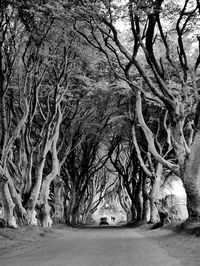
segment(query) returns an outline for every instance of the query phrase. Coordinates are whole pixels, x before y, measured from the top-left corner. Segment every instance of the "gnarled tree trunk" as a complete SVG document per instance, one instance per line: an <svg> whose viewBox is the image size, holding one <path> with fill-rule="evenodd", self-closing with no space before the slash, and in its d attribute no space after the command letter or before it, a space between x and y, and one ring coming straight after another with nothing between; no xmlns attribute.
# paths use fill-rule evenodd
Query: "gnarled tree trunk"
<svg viewBox="0 0 200 266"><path fill-rule="evenodd" d="M43 172L45 162L46 154L40 161L37 166L36 177L36 182L31 193L31 195L27 204L26 209L27 207L28 223L31 224L35 224L34 218L35 220L34 213L36 205L39 195L42 182Z"/></svg>
<svg viewBox="0 0 200 266"><path fill-rule="evenodd" d="M200 222L200 131L198 131L195 136L194 141L191 147L191 152L187 159L186 160L182 179L186 191L187 199L187 206L188 212L189 218L188 216L188 221L196 222Z"/></svg>
<svg viewBox="0 0 200 266"><path fill-rule="evenodd" d="M135 220L140 221L142 220L143 208L143 191L142 187L138 187L140 188L136 191L134 199L134 204L131 204L135 206L133 206L132 215L133 219L137 219Z"/></svg>
<svg viewBox="0 0 200 266"><path fill-rule="evenodd" d="M58 177L57 177L53 180L54 190L54 201L53 206L54 212L52 218L53 222L55 223L59 223L64 222L64 198L62 194L63 185L63 181Z"/></svg>
<svg viewBox="0 0 200 266"><path fill-rule="evenodd" d="M46 177L45 179L44 177L41 188L39 201L40 215L39 217L40 221L42 227L48 227L52 225L52 222L50 222L50 207L48 202L49 194L50 180Z"/></svg>
<svg viewBox="0 0 200 266"><path fill-rule="evenodd" d="M72 224L73 222L73 215L72 213L75 205L76 199L76 192L74 184L72 184L72 187L70 193L69 201L67 206L65 206L66 209L65 214L66 212L66 223Z"/></svg>
<svg viewBox="0 0 200 266"><path fill-rule="evenodd" d="M0 193L3 210L3 218L5 222L5 226L10 227L16 227L16 223L15 222L13 213L14 207L15 206L11 197L8 184L8 181L1 179L0 182Z"/></svg>
<svg viewBox="0 0 200 266"><path fill-rule="evenodd" d="M156 174L154 180L152 182L152 188L150 194L150 221L151 223L155 223L159 221L158 209L157 208L156 204L160 198L160 194L161 176L163 171L163 167L162 164L158 163L156 171Z"/></svg>
<svg viewBox="0 0 200 266"><path fill-rule="evenodd" d="M22 200L20 194L16 191L15 187L11 178L9 178L8 185L10 194L12 198L13 202L15 205L14 209L15 215L15 219L17 220L17 224L23 226L23 225L27 225L28 222L26 209L24 208L22 204Z"/></svg>
<svg viewBox="0 0 200 266"><path fill-rule="evenodd" d="M199 157L200 151L200 136L199 123L200 125L199 118L199 113L198 107L196 113L197 120L195 125L196 127L196 133L194 137L191 145L188 145L184 137L183 129L184 123L183 119L177 122L172 128L172 135L173 145L175 149L177 156L180 168L180 173L186 193L187 196L188 222L200 222L200 155Z"/></svg>

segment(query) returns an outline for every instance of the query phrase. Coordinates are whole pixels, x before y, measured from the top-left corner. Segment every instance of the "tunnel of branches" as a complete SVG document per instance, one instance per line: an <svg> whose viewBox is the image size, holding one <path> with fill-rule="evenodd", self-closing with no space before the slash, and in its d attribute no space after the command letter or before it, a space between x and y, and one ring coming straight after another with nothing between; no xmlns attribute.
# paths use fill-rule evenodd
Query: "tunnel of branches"
<svg viewBox="0 0 200 266"><path fill-rule="evenodd" d="M187 222L198 222L200 218L200 205L199 172L200 168L199 95L199 66L200 60L198 26L200 7L198 1L173 2L164 0L148 1L92 1L9 1L3 0L0 9L0 139L0 226L16 227L31 224L42 226L51 226L57 223L92 225L98 224L101 217L109 213L114 225L139 222L159 224L182 218L175 203L168 204L165 191L168 191L173 202L173 187L176 182L187 196Z"/></svg>

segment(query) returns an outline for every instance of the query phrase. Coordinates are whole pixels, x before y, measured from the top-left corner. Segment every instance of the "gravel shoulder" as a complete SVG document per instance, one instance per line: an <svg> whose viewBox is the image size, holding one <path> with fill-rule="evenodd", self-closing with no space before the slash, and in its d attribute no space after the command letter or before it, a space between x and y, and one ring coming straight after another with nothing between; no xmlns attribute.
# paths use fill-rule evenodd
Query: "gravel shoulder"
<svg viewBox="0 0 200 266"><path fill-rule="evenodd" d="M76 229L63 225L58 225L58 226L50 228L43 228L35 226L27 226L20 228L15 229L9 228L0 228L0 256L1 256L12 251L12 250L19 249L23 248L24 246L37 244L39 242L43 241L47 241L50 239L61 236L63 231L63 229L73 231L71 230L76 230Z"/></svg>
<svg viewBox="0 0 200 266"><path fill-rule="evenodd" d="M193 234L189 234L184 232L177 232L177 227L178 223L174 223L165 227L153 230L150 230L150 227L145 225L139 227L135 229L140 231L139 232L143 234L149 239L152 241L156 242L158 246L166 250L170 256L181 260L182 265L200 266L200 237Z"/></svg>

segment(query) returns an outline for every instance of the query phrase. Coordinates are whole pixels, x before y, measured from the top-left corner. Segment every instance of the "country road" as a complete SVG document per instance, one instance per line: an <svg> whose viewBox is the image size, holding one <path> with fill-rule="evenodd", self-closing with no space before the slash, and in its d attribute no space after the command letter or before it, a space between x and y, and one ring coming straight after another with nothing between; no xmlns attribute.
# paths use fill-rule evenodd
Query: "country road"
<svg viewBox="0 0 200 266"><path fill-rule="evenodd" d="M168 255L166 251L162 249L153 241L148 240L145 236L135 229L125 228L104 228L92 228L72 230L64 230L62 235L48 241L43 241L38 244L25 247L22 249L14 251L1 257L0 258L0 266L6 266L69 266L148 266L177 266L181 265L180 261Z"/></svg>

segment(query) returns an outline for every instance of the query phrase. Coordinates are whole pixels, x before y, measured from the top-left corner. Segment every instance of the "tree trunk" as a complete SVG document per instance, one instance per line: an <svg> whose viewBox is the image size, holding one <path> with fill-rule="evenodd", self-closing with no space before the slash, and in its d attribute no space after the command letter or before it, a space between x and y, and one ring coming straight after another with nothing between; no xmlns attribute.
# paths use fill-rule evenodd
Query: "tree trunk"
<svg viewBox="0 0 200 266"><path fill-rule="evenodd" d="M3 218L5 221L5 226L10 227L17 227L15 219L13 214L14 206L15 206L12 200L9 189L8 185L8 181L2 180L0 180L0 191L1 199L3 210Z"/></svg>
<svg viewBox="0 0 200 266"><path fill-rule="evenodd" d="M72 210L71 217L71 224L74 225L81 223L80 222L80 218L79 220L80 216L80 215L78 207L76 207Z"/></svg>
<svg viewBox="0 0 200 266"><path fill-rule="evenodd" d="M85 224L90 220L91 216L92 202L92 200L89 201L91 202L89 202L87 207L85 211L82 216L83 217L82 222Z"/></svg>
<svg viewBox="0 0 200 266"><path fill-rule="evenodd" d="M184 121L178 121L177 124L172 127L172 133L173 145L175 149L179 164L180 168L181 178L183 182L187 197L187 201L188 217L187 222L200 222L200 155L199 157L200 151L200 133L199 126L197 121L196 129L196 133L194 137L193 142L189 149L185 140L183 132L183 127Z"/></svg>
<svg viewBox="0 0 200 266"><path fill-rule="evenodd" d="M73 214L72 214L75 204L76 197L76 193L74 184L73 183L71 190L69 202L68 206L66 206L66 222L70 224L74 223L73 222Z"/></svg>
<svg viewBox="0 0 200 266"><path fill-rule="evenodd" d="M128 196L124 195L124 192L121 193L120 191L118 192L119 198L118 196L120 204L123 209L127 215L127 222L132 221L132 217L133 219L131 209L130 205L131 207L131 202Z"/></svg>
<svg viewBox="0 0 200 266"><path fill-rule="evenodd" d="M135 218L137 221L141 221L142 220L143 208L143 200L144 202L143 195L143 182L144 184L143 175L143 171L140 171L139 175L139 179L136 185L135 193L134 198L133 200L132 198L132 202L134 202L137 214L136 212L136 214Z"/></svg>
<svg viewBox="0 0 200 266"><path fill-rule="evenodd" d="M157 203L160 198L160 194L161 176L163 171L163 167L162 164L158 163L157 167L156 172L155 178L152 183L152 188L150 194L150 222L153 223L157 223L159 221L159 217L158 210L156 206L156 201Z"/></svg>
<svg viewBox="0 0 200 266"><path fill-rule="evenodd" d="M15 205L14 212L15 210L15 218L17 219L17 223L22 226L25 225L27 225L28 221L26 209L24 208L22 204L22 200L20 196L17 192L14 186L13 182L11 178L10 177L8 183L10 194Z"/></svg>
<svg viewBox="0 0 200 266"><path fill-rule="evenodd" d="M54 188L54 204L53 202L54 213L52 217L53 222L56 223L60 223L64 222L64 198L62 194L63 185L63 181L58 177L53 180Z"/></svg>
<svg viewBox="0 0 200 266"><path fill-rule="evenodd" d="M50 189L50 185L56 176L60 174L60 168L57 156L57 151L53 151L52 155L53 161L52 159L52 164L53 164L51 173L44 178L41 185L40 195L39 202L41 207L42 207L41 211L44 211L42 212L40 217L41 219L41 224L43 227L47 227L52 225L52 221L50 217L50 209L51 209L48 202ZM57 145L54 142L53 141L53 146Z"/></svg>
<svg viewBox="0 0 200 266"><path fill-rule="evenodd" d="M133 203L132 204L130 208L132 218L131 218L133 221L138 220L140 219L141 209L142 205L141 207L141 201L139 201L139 204Z"/></svg>
<svg viewBox="0 0 200 266"><path fill-rule="evenodd" d="M27 204L27 205L28 223L32 225L33 224L35 224L34 217L33 213L35 210L36 205L40 191L41 186L42 182L43 170L45 162L45 157L43 157L38 165L36 173L36 182L31 193L31 195Z"/></svg>
<svg viewBox="0 0 200 266"><path fill-rule="evenodd" d="M139 190L138 192L137 190L134 201L135 206L134 210L135 208L135 216L132 217L134 218L138 221L142 220L143 206L143 195L142 190Z"/></svg>
<svg viewBox="0 0 200 266"><path fill-rule="evenodd" d="M126 221L127 223L132 221L132 212L130 210L126 210L126 214L127 218Z"/></svg>
<svg viewBox="0 0 200 266"><path fill-rule="evenodd" d="M142 221L147 222L149 221L150 204L150 203L148 198L144 196L143 204L143 208Z"/></svg>
<svg viewBox="0 0 200 266"><path fill-rule="evenodd" d="M50 185L53 180L58 176L60 175L60 166L57 153L57 143L59 136L59 130L61 122L62 116L60 106L59 104L57 108L58 114L58 119L56 125L55 123L55 128L54 135L50 138L52 138L51 152L52 156L52 169L50 173L44 178L42 184L41 183L40 197L39 201L41 206L42 206L41 212L41 225L44 227L52 226L52 221L50 215L50 207L48 201L50 189Z"/></svg>
<svg viewBox="0 0 200 266"><path fill-rule="evenodd" d="M150 218L149 222L151 223L155 223L159 222L159 215L157 207L153 198L151 198L149 202L150 204Z"/></svg>
<svg viewBox="0 0 200 266"><path fill-rule="evenodd" d="M25 185L23 193L26 196L24 197L28 197L30 193L32 185L32 173L33 159L33 155L32 153L28 156L27 160L28 160L25 171L24 172L25 181Z"/></svg>
<svg viewBox="0 0 200 266"><path fill-rule="evenodd" d="M40 193L39 208L40 208L39 212L39 216L38 217L40 221L42 227L49 227L53 224L52 223L50 216L50 209L51 209L48 203L48 201L50 185L51 179L50 181L47 177L43 180Z"/></svg>
<svg viewBox="0 0 200 266"><path fill-rule="evenodd" d="M188 220L188 221L195 222L200 222L200 131L198 131L195 136L194 141L191 147L191 152L190 156L186 159L185 167L183 173L183 182L186 192L187 198Z"/></svg>
<svg viewBox="0 0 200 266"><path fill-rule="evenodd" d="M82 220L83 224L89 223L91 220L91 214L92 216L91 212L93 205L93 201L96 194L95 182L93 180L89 185L89 189L87 190L89 190L88 194L89 192L89 197L87 199L86 204L87 202L87 207L85 209L84 213L82 215L83 219Z"/></svg>

